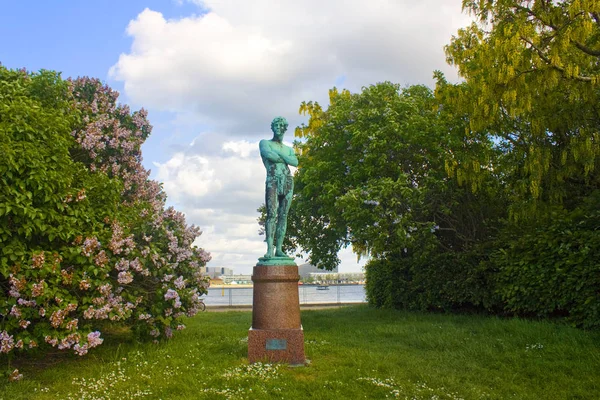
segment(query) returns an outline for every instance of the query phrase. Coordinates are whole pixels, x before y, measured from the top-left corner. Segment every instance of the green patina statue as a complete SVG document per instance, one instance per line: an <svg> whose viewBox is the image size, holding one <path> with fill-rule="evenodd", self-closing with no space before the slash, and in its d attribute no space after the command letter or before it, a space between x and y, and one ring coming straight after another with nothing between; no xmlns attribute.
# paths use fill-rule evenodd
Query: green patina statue
<svg viewBox="0 0 600 400"><path fill-rule="evenodd" d="M265 198L267 214L265 228L267 247L267 252L264 257L259 258L259 265L280 265L293 263L293 258L289 257L283 252L282 248L287 226L287 218L292 199L294 186L293 179L288 166L298 166L298 160L292 148L283 144L282 140L288 126L287 120L282 117L275 117L270 125L274 135L270 140L261 140L259 144L261 157L266 170L266 183Z"/></svg>

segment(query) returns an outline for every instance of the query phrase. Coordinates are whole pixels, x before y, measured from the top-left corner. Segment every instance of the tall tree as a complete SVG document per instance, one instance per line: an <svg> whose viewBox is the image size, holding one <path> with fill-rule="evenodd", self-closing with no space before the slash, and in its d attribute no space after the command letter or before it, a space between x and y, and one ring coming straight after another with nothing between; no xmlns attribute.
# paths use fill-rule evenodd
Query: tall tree
<svg viewBox="0 0 600 400"><path fill-rule="evenodd" d="M449 62L458 66L460 75L466 79L467 85L448 85L439 74L437 92L443 102L452 104L469 115L471 136L483 130L494 137L510 157L505 173L514 201L513 216L538 215L539 204L575 206L581 199L600 187L598 164L600 153L600 3L596 0L551 1L547 0L463 0L463 7L475 16L476 22L458 32L446 49ZM468 177L477 176L478 163L456 163L454 170Z"/></svg>
<svg viewBox="0 0 600 400"><path fill-rule="evenodd" d="M337 252L343 247L351 245L358 254L369 254L377 259L400 253L405 256L418 248L423 255L427 248L444 247L448 250L457 251L488 235L483 224L487 217L479 214L482 210L466 205L467 198L475 196L469 191L460 188L445 173L445 160L453 151L460 152L464 144L457 142L455 131L461 133L465 130L456 126L449 132L448 127L457 122L438 106L430 89L424 86L414 86L403 89L392 83L382 83L364 88L361 93L354 94L334 89L330 91L330 104L325 112L317 103L303 103L300 110L310 114L308 125L299 128L296 134L306 140L299 146L301 151L300 164L297 174L297 193L294 202L298 245L310 252L310 263L332 269L338 263ZM479 142L469 148L468 152L484 151L492 144ZM481 184L480 192L491 189Z"/></svg>

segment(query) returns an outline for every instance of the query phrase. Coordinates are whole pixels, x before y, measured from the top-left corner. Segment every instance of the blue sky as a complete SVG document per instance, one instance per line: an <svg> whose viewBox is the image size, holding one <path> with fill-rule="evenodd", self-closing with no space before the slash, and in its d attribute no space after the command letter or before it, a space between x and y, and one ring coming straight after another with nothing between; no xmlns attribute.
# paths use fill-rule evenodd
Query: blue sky
<svg viewBox="0 0 600 400"><path fill-rule="evenodd" d="M271 137L269 126L273 116L282 115L290 122L290 132L307 119L297 114L300 102L312 100L327 104L328 90L334 86L357 92L363 86L387 80L402 84L433 84L432 71L441 69L450 80L457 78L455 70L446 64L443 49L457 29L468 24L469 18L461 13L461 0L302 0L36 0L30 1L4 0L0 14L0 62L9 68L48 69L62 72L63 77L89 76L99 78L121 93L120 101L129 104L133 109L146 108L154 130L143 147L144 165L153 171L152 177L162 182L171 204L185 213L189 222L201 227L204 232L196 244L212 252L211 267L233 267L237 273L248 273L265 250L263 238L257 235L256 210L263 202L265 173L258 152L258 140ZM361 269L354 255L346 251L341 254L341 272L353 272ZM292 133L285 140L293 141Z"/></svg>
<svg viewBox="0 0 600 400"><path fill-rule="evenodd" d="M165 0L42 0L28 1L6 0L2 6L0 17L0 62L8 68L25 68L31 71L43 69L59 71L65 77L89 76L101 79L120 92L120 101L141 108L145 104L132 104L123 89L123 83L110 78L108 73L111 66L115 64L120 54L128 51L131 45L131 38L126 35L126 27L140 12L147 8L159 11L168 19L176 19L191 15L200 15L205 11L197 5L190 2L180 2ZM169 139L154 134L144 146L145 166L151 170L154 162L168 159L169 153L164 151L165 143L167 147L173 145ZM173 113L153 110L150 118L157 132L167 124ZM193 134L178 134L191 141Z"/></svg>
<svg viewBox="0 0 600 400"><path fill-rule="evenodd" d="M178 18L200 12L199 6L189 3L178 3L166 0L39 0L30 1L4 0L0 17L0 60L6 66L12 68L26 67L31 70L48 69L62 71L65 76L91 76L107 80L109 68L116 62L119 54L128 50L132 40L126 36L125 29L130 21L146 8L161 11L166 18Z"/></svg>

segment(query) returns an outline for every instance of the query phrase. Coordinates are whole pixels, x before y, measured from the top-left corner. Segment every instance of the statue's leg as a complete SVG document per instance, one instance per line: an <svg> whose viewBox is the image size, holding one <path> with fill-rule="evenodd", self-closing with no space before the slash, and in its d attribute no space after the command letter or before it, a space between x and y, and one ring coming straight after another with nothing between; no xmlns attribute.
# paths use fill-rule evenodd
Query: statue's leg
<svg viewBox="0 0 600 400"><path fill-rule="evenodd" d="M276 214L278 206L278 199L276 187L272 182L267 182L265 194L266 216L265 231L267 246L267 252L264 257L269 258L273 257L274 253L274 236L276 229Z"/></svg>
<svg viewBox="0 0 600 400"><path fill-rule="evenodd" d="M290 190L284 197L283 195L279 202L277 224L275 243L276 243L276 250L275 255L279 257L286 257L287 255L283 252L282 247L287 227L287 218L289 210L291 205L293 194L293 190Z"/></svg>

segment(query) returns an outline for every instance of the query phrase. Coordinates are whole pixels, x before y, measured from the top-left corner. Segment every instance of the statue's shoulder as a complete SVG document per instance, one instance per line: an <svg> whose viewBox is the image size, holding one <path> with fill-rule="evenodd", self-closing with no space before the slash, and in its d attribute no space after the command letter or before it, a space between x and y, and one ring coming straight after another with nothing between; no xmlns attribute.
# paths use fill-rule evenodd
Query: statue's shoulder
<svg viewBox="0 0 600 400"><path fill-rule="evenodd" d="M272 142L268 139L261 139L259 143L259 148L270 147L270 142Z"/></svg>

